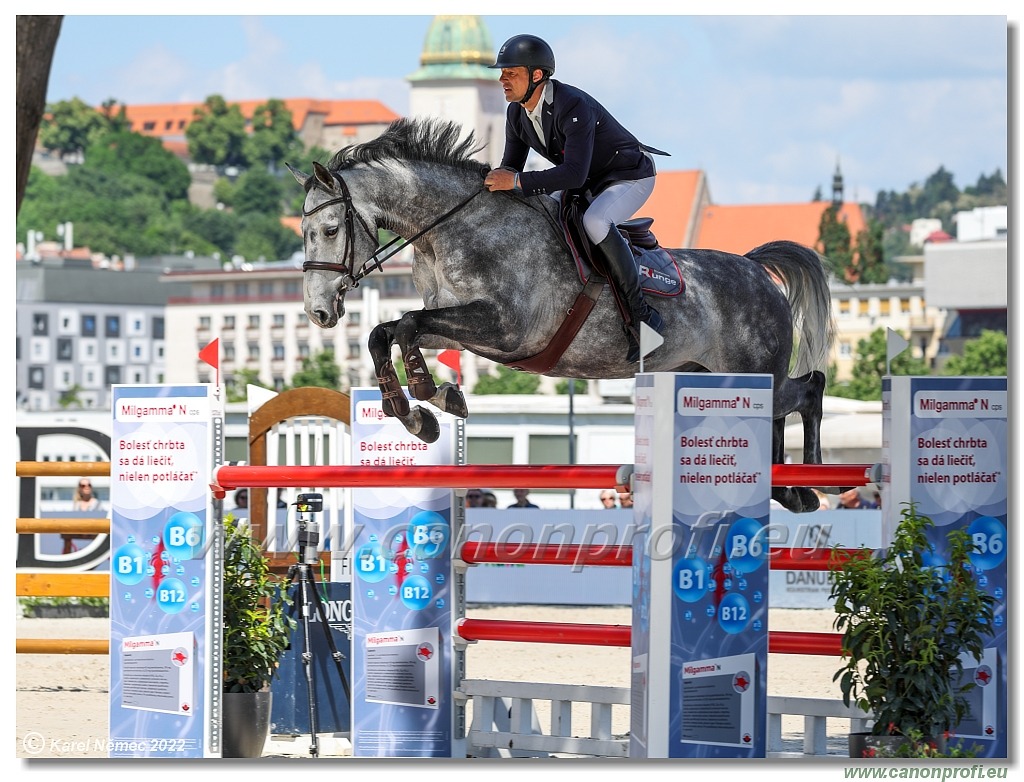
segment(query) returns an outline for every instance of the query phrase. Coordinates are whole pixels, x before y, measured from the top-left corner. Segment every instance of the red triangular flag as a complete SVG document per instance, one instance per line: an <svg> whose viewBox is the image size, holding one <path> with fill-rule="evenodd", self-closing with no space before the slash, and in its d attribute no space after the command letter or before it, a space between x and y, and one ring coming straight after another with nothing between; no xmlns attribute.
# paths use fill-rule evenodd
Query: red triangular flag
<svg viewBox="0 0 1024 782"><path fill-rule="evenodd" d="M450 349L439 352L437 357L439 362L455 371L456 375L456 383L461 386L461 351Z"/></svg>
<svg viewBox="0 0 1024 782"><path fill-rule="evenodd" d="M219 387L219 338L215 338L206 346L199 351L199 358L206 363L215 369L215 384Z"/></svg>

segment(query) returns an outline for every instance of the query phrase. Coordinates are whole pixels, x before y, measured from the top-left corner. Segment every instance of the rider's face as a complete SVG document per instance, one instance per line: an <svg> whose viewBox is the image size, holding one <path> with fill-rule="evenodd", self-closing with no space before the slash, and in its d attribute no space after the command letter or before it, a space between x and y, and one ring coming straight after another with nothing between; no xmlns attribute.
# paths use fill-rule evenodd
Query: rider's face
<svg viewBox="0 0 1024 782"><path fill-rule="evenodd" d="M499 80L504 92L504 96L507 102L518 102L522 101L526 94L529 83L529 79L528 68L522 66L502 68Z"/></svg>

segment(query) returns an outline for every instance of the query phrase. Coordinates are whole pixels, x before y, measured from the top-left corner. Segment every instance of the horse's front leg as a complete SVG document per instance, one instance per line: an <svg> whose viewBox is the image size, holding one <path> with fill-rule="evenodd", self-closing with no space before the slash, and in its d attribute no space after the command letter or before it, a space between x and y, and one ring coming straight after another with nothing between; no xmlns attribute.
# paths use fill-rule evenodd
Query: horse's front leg
<svg viewBox="0 0 1024 782"><path fill-rule="evenodd" d="M404 418L410 414L410 407L391 359L391 352L394 342L395 320L387 323L382 323L373 328L368 337L368 345L382 397L382 411L386 416Z"/></svg>
<svg viewBox="0 0 1024 782"><path fill-rule="evenodd" d="M475 303L454 308L422 310L406 313L396 326L395 337L405 364L410 394L416 399L428 402L442 411L461 418L468 418L468 407L461 389L455 384L446 381L438 388L426 364L420 349L421 338L425 336L438 337L448 344L460 345L469 340L493 344L499 336L489 334L488 329L494 326L493 312L489 316L483 303Z"/></svg>
<svg viewBox="0 0 1024 782"><path fill-rule="evenodd" d="M397 418L410 433L427 443L435 442L440 434L440 428L434 415L420 406L411 408L391 360L391 349L394 343L394 333L395 321L377 325L371 332L368 339L368 345L374 365L382 398L382 411L385 415Z"/></svg>

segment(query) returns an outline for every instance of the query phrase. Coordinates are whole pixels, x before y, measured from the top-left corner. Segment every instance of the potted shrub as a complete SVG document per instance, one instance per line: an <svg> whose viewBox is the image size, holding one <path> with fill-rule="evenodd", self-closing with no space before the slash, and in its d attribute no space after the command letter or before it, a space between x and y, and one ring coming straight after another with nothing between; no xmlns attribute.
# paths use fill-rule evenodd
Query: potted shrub
<svg viewBox="0 0 1024 782"><path fill-rule="evenodd" d="M934 521L918 512L912 501L903 509L892 546L872 556L843 556L834 551L830 566L836 615L833 627L842 633L842 648L846 661L833 677L840 683L844 704L853 703L873 715L872 737L889 737L886 742L869 740L867 744L896 744L886 752L869 751L866 756L936 756L944 753L945 740L969 711L965 693L975 684L962 682L964 652L980 659L991 633L995 600L978 584L969 559L974 547L965 529L951 529L946 538L946 552L933 552L928 533ZM856 738L851 736L851 757L863 757ZM962 748L952 748L961 757Z"/></svg>
<svg viewBox="0 0 1024 782"><path fill-rule="evenodd" d="M288 648L291 631L295 623L286 613L290 600L286 592L272 575L270 565L259 544L252 539L248 526L242 526L230 513L224 520L223 615L222 663L223 667L223 704L222 757L260 757L269 732L271 702L270 681L276 674L280 654Z"/></svg>

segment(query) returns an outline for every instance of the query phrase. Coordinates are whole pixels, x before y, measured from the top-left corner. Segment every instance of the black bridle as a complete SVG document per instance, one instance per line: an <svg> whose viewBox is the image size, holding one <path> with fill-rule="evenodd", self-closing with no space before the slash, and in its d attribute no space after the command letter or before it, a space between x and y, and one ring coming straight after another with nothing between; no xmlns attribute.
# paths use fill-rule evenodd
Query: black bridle
<svg viewBox="0 0 1024 782"><path fill-rule="evenodd" d="M337 272L343 276L338 293L357 287L361 279L371 272L384 270L382 264L409 245L463 208L478 194L483 190L483 185L461 201L454 207L407 240L401 237L397 237L386 244L377 248L369 258L356 270L355 265L355 250L354 229L356 219L373 244L378 243L377 235L370 228L354 206L348 186L342 177L336 173L331 173L341 187L341 196L327 200L308 210L303 209L303 217L307 217L335 204L343 204L345 209L344 219L346 235L340 263L324 261L304 261L302 268L303 272L313 269ZM385 255L380 255L395 245L394 249Z"/></svg>

